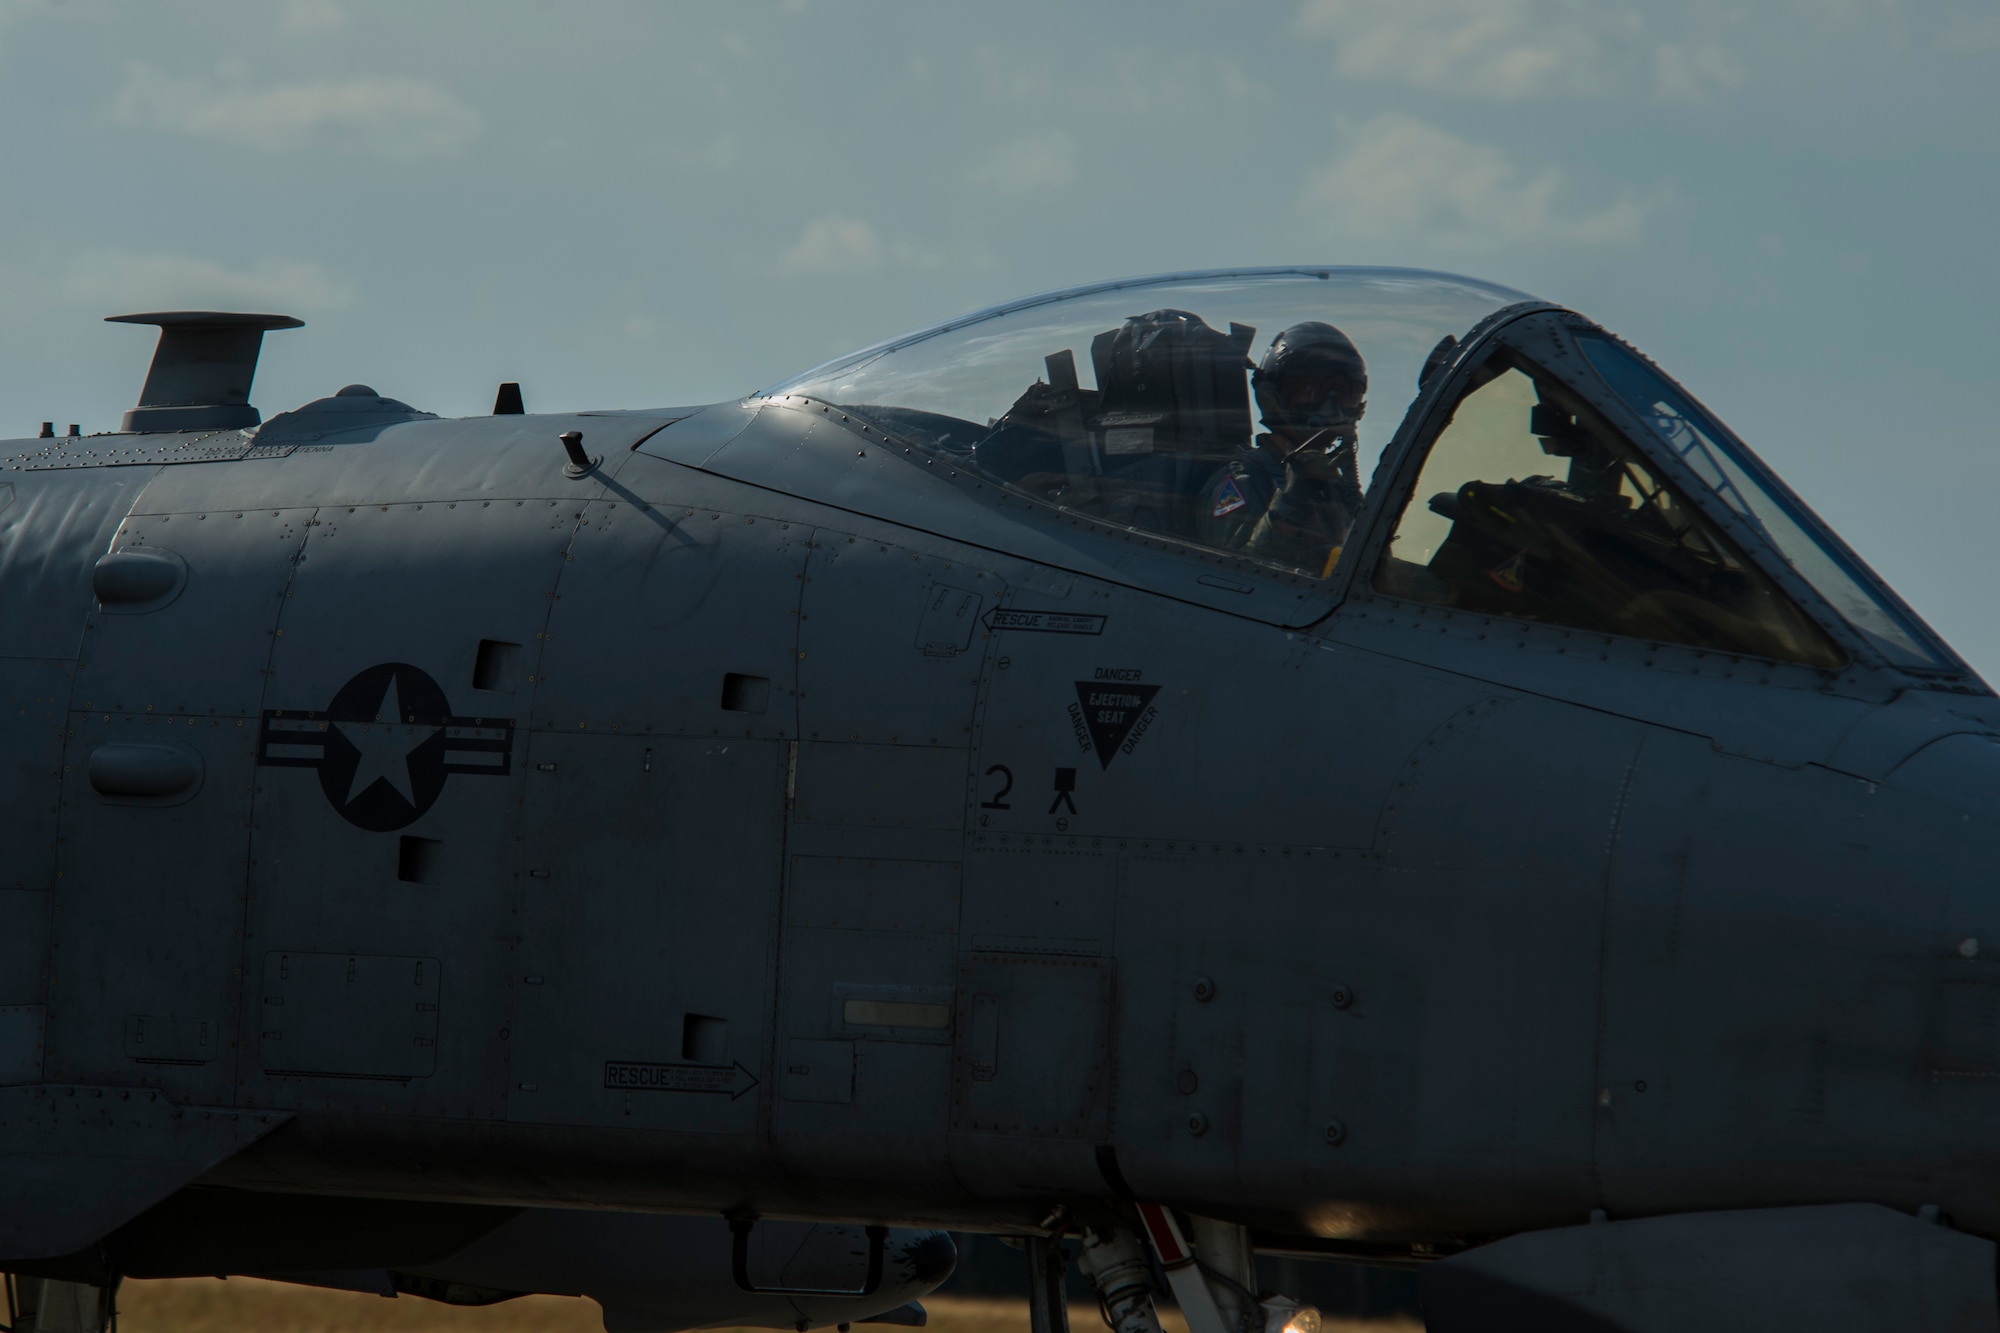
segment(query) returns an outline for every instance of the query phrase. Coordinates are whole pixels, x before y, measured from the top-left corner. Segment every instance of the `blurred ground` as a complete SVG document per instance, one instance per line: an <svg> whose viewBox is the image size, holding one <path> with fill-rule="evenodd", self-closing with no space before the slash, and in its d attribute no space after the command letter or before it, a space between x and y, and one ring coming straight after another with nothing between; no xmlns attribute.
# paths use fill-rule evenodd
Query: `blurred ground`
<svg viewBox="0 0 2000 1333"><path fill-rule="evenodd" d="M1351 1320L1365 1318L1382 1321L1402 1316L1413 1325L1421 1325L1417 1273L1409 1269L1391 1269L1263 1254L1257 1257L1257 1286L1262 1290L1281 1292L1320 1309L1324 1314ZM957 1267L938 1294L962 1298L1017 1298L1027 1290L1028 1277L1025 1254L994 1235L953 1232L958 1251ZM1095 1309L1095 1293L1076 1260L1075 1241L1066 1241L1068 1300ZM1078 1326L1082 1330L1099 1327L1100 1323ZM1156 1282L1156 1291L1164 1292L1164 1285ZM1358 1327L1382 1327L1363 1323Z"/></svg>
<svg viewBox="0 0 2000 1333"><path fill-rule="evenodd" d="M120 1333L603 1333L597 1306L589 1300L532 1295L489 1307L459 1308L407 1296L394 1299L245 1278L126 1281L118 1298ZM1027 1333L1028 1319L1025 1301L941 1295L923 1301L930 1315L927 1333ZM1421 1323L1409 1320L1328 1320L1326 1333L1420 1333ZM1072 1306L1071 1321L1075 1333L1090 1333L1103 1327L1095 1306ZM1162 1312L1166 1333L1187 1333L1176 1311ZM888 1326L865 1326L885 1333L897 1333Z"/></svg>

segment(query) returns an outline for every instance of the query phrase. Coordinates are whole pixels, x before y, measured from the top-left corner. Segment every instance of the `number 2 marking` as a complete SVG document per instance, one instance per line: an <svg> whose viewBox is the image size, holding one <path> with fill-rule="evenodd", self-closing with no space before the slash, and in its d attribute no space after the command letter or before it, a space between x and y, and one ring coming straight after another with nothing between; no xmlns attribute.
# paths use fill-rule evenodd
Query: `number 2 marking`
<svg viewBox="0 0 2000 1333"><path fill-rule="evenodd" d="M1012 809L1006 798L1011 791L1013 776L1010 769L1003 765L996 764L987 770L985 776L991 777L997 774L1002 776L1002 785L990 800L985 801L979 808L993 810L1004 810Z"/></svg>

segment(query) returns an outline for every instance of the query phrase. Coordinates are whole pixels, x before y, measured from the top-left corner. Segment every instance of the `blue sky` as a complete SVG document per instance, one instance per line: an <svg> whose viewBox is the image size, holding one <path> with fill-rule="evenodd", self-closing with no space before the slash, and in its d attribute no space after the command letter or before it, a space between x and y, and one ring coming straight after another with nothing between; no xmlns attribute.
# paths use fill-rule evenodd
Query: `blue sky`
<svg viewBox="0 0 2000 1333"><path fill-rule="evenodd" d="M486 411L498 379L521 380L531 410L694 403L732 396L896 331L1026 292L1136 272L1264 263L1385 263L1463 271L1571 304L1647 349L1730 422L1977 666L2000 679L1992 546L2000 473L1990 397L2000 289L2000 5L1889 0L1288 0L1284 3L944 4L738 0L730 5L599 0L159 2L0 0L0 433L28 433L44 418L106 430L137 395L151 332L100 324L112 312L191 306L280 310L308 326L269 337L255 399L268 415L356 380L441 414Z"/></svg>

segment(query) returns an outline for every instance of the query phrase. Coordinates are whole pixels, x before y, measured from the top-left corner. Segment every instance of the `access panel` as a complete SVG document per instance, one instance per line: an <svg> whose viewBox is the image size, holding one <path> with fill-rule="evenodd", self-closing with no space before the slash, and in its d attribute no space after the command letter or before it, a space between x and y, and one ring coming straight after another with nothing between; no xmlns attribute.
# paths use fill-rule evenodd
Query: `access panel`
<svg viewBox="0 0 2000 1333"><path fill-rule="evenodd" d="M312 527L275 641L267 697L257 724L257 798L245 956L245 987L257 987L267 955L299 951L437 960L442 973L433 1052L423 1067L399 1066L409 1081L397 1086L330 1076L308 1061L260 1056L245 1094L261 1105L334 1107L394 1105L412 1113L478 1117L502 1115L506 1057L503 956L515 888L513 854L522 784L523 732L537 637L543 630L583 502L496 499L325 507ZM245 1013L257 1015L265 996L252 989Z"/></svg>
<svg viewBox="0 0 2000 1333"><path fill-rule="evenodd" d="M983 569L858 536L822 529L816 533L808 566L799 635L800 727L804 740L963 747L970 737L981 663L985 662L990 634L984 619L1006 590L998 576Z"/></svg>
<svg viewBox="0 0 2000 1333"><path fill-rule="evenodd" d="M272 952L264 960L258 1057L266 1072L387 1079L425 1077L435 1071L441 972L438 959L341 954Z"/></svg>
<svg viewBox="0 0 2000 1333"><path fill-rule="evenodd" d="M1110 960L1059 955L968 953L960 958L958 999L959 1021L953 1067L953 1131L1058 1138L1101 1138L1109 1120L1108 1061L1114 965Z"/></svg>
<svg viewBox="0 0 2000 1333"><path fill-rule="evenodd" d="M312 509L212 510L180 508L201 487L185 467L164 469L113 538L108 558L143 561L174 574L151 590L99 577L74 590L88 617L73 689L64 767L46 1066L49 1078L157 1086L181 1104L231 1103L238 1079L241 944L257 724L272 643ZM132 1032L207 1023L227 1035L208 1045L174 1042L167 1056Z"/></svg>
<svg viewBox="0 0 2000 1333"><path fill-rule="evenodd" d="M577 529L545 633L531 645L536 726L560 730L789 738L796 736L797 624L809 529L748 514L614 502L591 505Z"/></svg>
<svg viewBox="0 0 2000 1333"><path fill-rule="evenodd" d="M772 740L537 734L531 739L526 826L519 846L521 894L505 961L509 1014L507 1119L528 1124L590 1124L629 1129L681 1129L749 1138L764 1094L788 746Z"/></svg>

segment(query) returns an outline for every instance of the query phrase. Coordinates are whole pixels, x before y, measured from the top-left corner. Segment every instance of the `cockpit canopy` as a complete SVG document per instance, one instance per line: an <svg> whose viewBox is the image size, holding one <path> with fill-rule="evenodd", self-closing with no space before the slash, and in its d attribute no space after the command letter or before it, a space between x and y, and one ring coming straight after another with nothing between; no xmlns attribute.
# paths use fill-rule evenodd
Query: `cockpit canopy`
<svg viewBox="0 0 2000 1333"><path fill-rule="evenodd" d="M1050 503L1153 533L1241 553L1318 578L1329 572L1361 498L1361 485L1425 373L1482 317L1528 297L1508 289L1445 275L1403 270L1285 269L1189 275L1115 283L1025 300L950 322L835 360L766 392L835 403L902 438ZM1315 474L1294 483L1310 521L1277 534L1257 526L1285 482L1285 458ZM1349 348L1348 374L1324 351L1330 335ZM1369 385L1386 410L1368 414ZM1317 345L1300 350L1301 329L1317 335Z"/></svg>
<svg viewBox="0 0 2000 1333"><path fill-rule="evenodd" d="M1112 283L1039 296L946 322L824 364L760 396L836 407L976 488L1037 500L1051 512L1334 590L1344 553L1369 549L1358 586L1376 594L1464 611L1840 670L1854 645L1903 670L1959 670L1918 621L1720 423L1637 354L1585 321L1497 285L1416 270L1302 268L1182 274Z"/></svg>

